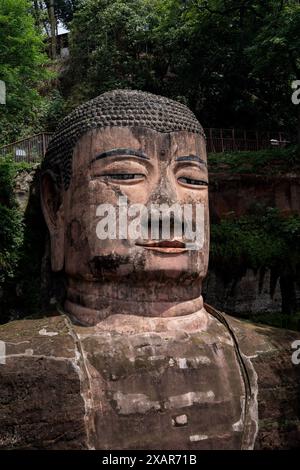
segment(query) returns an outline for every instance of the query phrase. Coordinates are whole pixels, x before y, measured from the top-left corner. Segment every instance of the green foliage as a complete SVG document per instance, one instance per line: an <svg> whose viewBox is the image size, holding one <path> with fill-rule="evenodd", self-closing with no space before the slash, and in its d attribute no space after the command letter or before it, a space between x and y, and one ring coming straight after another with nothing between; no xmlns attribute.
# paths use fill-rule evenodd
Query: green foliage
<svg viewBox="0 0 300 470"><path fill-rule="evenodd" d="M63 70L60 90L49 94L49 88L58 83L44 85L47 78L45 57L41 52L44 47L41 34L34 27L34 18L39 30L49 21L47 7L50 3L25 0L2 0L0 7L0 78L7 83L7 105L0 107L1 119L0 142L5 143L46 128L53 130L58 119L75 106L105 91L115 88L136 88L175 98L189 105L206 127L240 127L260 129L286 128L295 133L300 121L299 108L291 103L291 82L300 77L300 3L292 0L277 1L201 0L53 0L55 15L70 27L70 60ZM41 94L48 94L47 100L42 98Z"/></svg>
<svg viewBox="0 0 300 470"><path fill-rule="evenodd" d="M290 273L295 276L300 267L300 217L298 214L287 217L282 217L276 208L266 208L258 205L252 213L238 218L234 216L224 219L218 224L211 224L211 263L217 270L221 265L224 272L228 271L234 274L245 267L251 268L255 270L262 268L277 269L282 273Z"/></svg>
<svg viewBox="0 0 300 470"><path fill-rule="evenodd" d="M23 227L21 214L15 209L6 207L0 204L0 217L1 221L0 230L0 285L8 277L12 277L18 262L18 251L22 243L23 237Z"/></svg>
<svg viewBox="0 0 300 470"><path fill-rule="evenodd" d="M18 251L18 262L14 271L14 276L8 290L11 299L7 303L7 310L18 307L23 315L33 314L39 310L41 306L42 300L41 286L42 282L41 275L41 265L45 250L46 228L40 205L39 180L39 170L35 174L33 185L34 190L31 194L25 214L23 216L23 225L24 227L22 241ZM16 286L18 296L15 298Z"/></svg>
<svg viewBox="0 0 300 470"><path fill-rule="evenodd" d="M55 14L55 18L61 22L66 25L72 20L73 14L81 0L53 0L53 5ZM50 22L48 14L50 4L49 0L40 1L36 0L32 0L33 7L32 11L36 21L37 25L40 25L41 23L46 24L47 29L51 29L49 25Z"/></svg>
<svg viewBox="0 0 300 470"><path fill-rule="evenodd" d="M33 165L25 162L15 163L10 157L0 158L0 283L1 309L0 322L7 321L11 316L15 317L18 311L23 315L36 312L41 304L41 263L45 248L45 237L46 229L40 207L38 186L37 182L39 175L37 169L34 186L36 190L32 192L25 214L21 211L15 199L13 190L14 180L18 172L24 172L33 170Z"/></svg>
<svg viewBox="0 0 300 470"><path fill-rule="evenodd" d="M54 131L59 121L64 117L65 109L65 102L59 90L55 89L48 94L47 104L46 104L44 113L45 115L45 124L48 131Z"/></svg>
<svg viewBox="0 0 300 470"><path fill-rule="evenodd" d="M0 218L1 222L0 227L0 286L8 277L12 277L18 261L18 252L23 240L23 228L22 217L17 207L13 194L13 180L16 170L11 159L6 159L0 158Z"/></svg>
<svg viewBox="0 0 300 470"><path fill-rule="evenodd" d="M14 207L15 203L13 195L13 179L15 175L15 169L13 161L9 156L4 158L0 158L0 204L4 204L10 208Z"/></svg>
<svg viewBox="0 0 300 470"><path fill-rule="evenodd" d="M287 328L287 329L300 331L300 312L297 312L290 316L280 312L272 313L274 312L266 312L268 313L250 314L242 317L251 322L281 328Z"/></svg>
<svg viewBox="0 0 300 470"><path fill-rule="evenodd" d="M268 118L273 122L277 121L280 125L293 124L298 131L298 141L300 145L300 111L299 106L291 106L291 82L296 79L300 80L300 5L298 0L287 0L283 1L271 0L266 7L261 2L257 2L258 25L257 33L246 49L246 55L251 63L253 76L260 82L260 101L257 111L267 109L262 100L268 103Z"/></svg>
<svg viewBox="0 0 300 470"><path fill-rule="evenodd" d="M71 27L71 46L70 69L63 77L63 89L68 101L68 109L109 89L121 87L142 89L181 100L192 108L206 127L235 127L255 129L289 128L294 133L299 121L297 107L291 103L291 81L298 77L299 55L300 6L297 1L271 2L230 0L185 0L88 0L78 4Z"/></svg>
<svg viewBox="0 0 300 470"><path fill-rule="evenodd" d="M147 76L149 72L147 65L149 59L145 42L147 34L150 11L145 0L114 0L110 1L104 0L86 0L74 15L71 31L71 58L70 69L65 77L64 87L67 94L71 88L71 98L70 107L82 101L110 89L132 87L143 89L147 86Z"/></svg>
<svg viewBox="0 0 300 470"><path fill-rule="evenodd" d="M42 129L43 125L43 99L39 91L39 86L48 76L45 68L46 58L42 51L44 47L41 34L35 28L33 18L30 13L30 0L1 0L0 5L0 79L6 83L6 105L0 105L0 141L2 145Z"/></svg>
<svg viewBox="0 0 300 470"><path fill-rule="evenodd" d="M250 151L226 153L208 154L209 173L220 173L225 171L231 173L264 175L268 176L300 171L300 152L298 147L294 146L290 146L290 147L278 149L268 149L257 151Z"/></svg>

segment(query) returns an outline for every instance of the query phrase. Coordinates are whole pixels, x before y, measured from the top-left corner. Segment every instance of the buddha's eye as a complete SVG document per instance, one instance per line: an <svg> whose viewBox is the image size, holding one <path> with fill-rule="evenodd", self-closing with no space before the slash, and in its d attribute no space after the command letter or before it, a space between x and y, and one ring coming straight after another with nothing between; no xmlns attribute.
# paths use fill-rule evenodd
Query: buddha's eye
<svg viewBox="0 0 300 470"><path fill-rule="evenodd" d="M116 173L112 174L107 174L103 175L105 179L117 181L122 181L141 180L145 178L145 175L137 173Z"/></svg>
<svg viewBox="0 0 300 470"><path fill-rule="evenodd" d="M203 180L194 179L185 177L179 177L177 181L186 185L197 186L208 186L208 185L207 181Z"/></svg>

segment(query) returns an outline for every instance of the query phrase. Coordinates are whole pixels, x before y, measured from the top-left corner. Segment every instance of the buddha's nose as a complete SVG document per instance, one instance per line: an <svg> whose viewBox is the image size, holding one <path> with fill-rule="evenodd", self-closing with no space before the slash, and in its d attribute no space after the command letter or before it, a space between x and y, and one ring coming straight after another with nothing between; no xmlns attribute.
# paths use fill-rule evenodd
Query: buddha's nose
<svg viewBox="0 0 300 470"><path fill-rule="evenodd" d="M168 175L162 175L158 183L155 187L150 196L149 203L162 204L166 204L171 205L177 202L177 195L175 187L167 176Z"/></svg>

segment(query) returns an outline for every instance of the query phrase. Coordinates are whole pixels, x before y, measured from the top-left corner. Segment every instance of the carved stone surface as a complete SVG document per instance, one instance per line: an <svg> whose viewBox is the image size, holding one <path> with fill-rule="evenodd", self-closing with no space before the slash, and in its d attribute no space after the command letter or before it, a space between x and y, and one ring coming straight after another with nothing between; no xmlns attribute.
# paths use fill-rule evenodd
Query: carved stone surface
<svg viewBox="0 0 300 470"><path fill-rule="evenodd" d="M80 327L72 325L67 316L61 315L43 319L15 321L0 327L0 336L7 344L7 364L0 364L0 448L5 449L94 449L230 449L235 448L280 449L297 448L300 444L299 398L300 390L299 366L292 365L291 356L291 343L299 336L294 332L252 325L221 314L207 305L206 320L198 313L177 318L155 320L132 316L117 315L106 320L96 327Z"/></svg>
<svg viewBox="0 0 300 470"><path fill-rule="evenodd" d="M186 131L205 135L202 127L192 112L183 104L164 97L134 90L115 90L101 95L85 103L77 108L62 121L48 147L44 167L59 168L62 173L65 188L67 189L70 183L72 163L72 154L74 146L81 136L92 129L116 126L121 127L144 127L153 129L159 132L169 133L175 131Z"/></svg>
<svg viewBox="0 0 300 470"><path fill-rule="evenodd" d="M299 336L295 333L249 325L230 318L202 303L202 281L207 274L209 245L208 179L205 141L201 126L186 107L161 97L133 91L116 91L97 98L74 111L59 127L46 156L41 182L42 206L50 236L52 271L62 271L66 278L67 290L63 313L45 318L12 322L0 327L0 444L1 448L69 449L213 449L292 448L299 445L299 367L292 363L292 342ZM184 223L196 223L196 208L201 208L200 223L194 233L202 236L195 250L189 250L186 232L176 240L175 236L136 239L127 232L125 237L97 237L98 207L119 208L120 197L145 207L155 204L163 208L160 221L161 226L171 205L191 204L195 209ZM125 223L119 212L116 220L122 228Z"/></svg>
<svg viewBox="0 0 300 470"><path fill-rule="evenodd" d="M73 334L68 323L64 317L56 317L37 320L23 320L11 322L0 327L0 339L5 342L5 362L0 363L0 447L7 449L13 448L24 449L80 449L86 447L86 431L84 417L85 413L84 402L81 389L83 380L84 367L80 364L81 360Z"/></svg>

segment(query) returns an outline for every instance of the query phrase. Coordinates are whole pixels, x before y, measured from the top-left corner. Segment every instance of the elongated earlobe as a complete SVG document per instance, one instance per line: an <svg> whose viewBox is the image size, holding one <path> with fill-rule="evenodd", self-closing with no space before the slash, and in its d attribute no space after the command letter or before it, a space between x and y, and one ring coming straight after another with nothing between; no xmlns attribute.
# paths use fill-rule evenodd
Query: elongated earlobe
<svg viewBox="0 0 300 470"><path fill-rule="evenodd" d="M63 269L64 263L64 213L61 195L61 190L56 181L55 175L52 172L48 171L43 174L41 182L41 203L44 216L50 233L51 249L51 266L53 271L59 271Z"/></svg>

